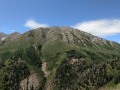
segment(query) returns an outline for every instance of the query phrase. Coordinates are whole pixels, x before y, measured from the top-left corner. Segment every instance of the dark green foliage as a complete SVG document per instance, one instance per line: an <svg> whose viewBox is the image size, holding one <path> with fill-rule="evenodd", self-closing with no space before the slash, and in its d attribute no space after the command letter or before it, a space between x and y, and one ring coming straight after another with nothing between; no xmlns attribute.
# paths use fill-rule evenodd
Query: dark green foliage
<svg viewBox="0 0 120 90"><path fill-rule="evenodd" d="M81 51L82 52L75 51L77 50L71 50L66 52L68 56L66 57L71 58L85 58L86 57L85 53Z"/></svg>
<svg viewBox="0 0 120 90"><path fill-rule="evenodd" d="M4 41L0 41L0 46L4 45L6 42L7 41L2 40Z"/></svg>
<svg viewBox="0 0 120 90"><path fill-rule="evenodd" d="M74 83L77 79L78 78L76 74L77 73L73 71L71 67L67 64L63 64L62 66L61 64L57 71L56 74L57 72L56 77L56 78L55 82L59 89L60 88L62 90L64 90L65 88L65 90L70 87L74 85ZM62 62L65 63L67 62Z"/></svg>
<svg viewBox="0 0 120 90"><path fill-rule="evenodd" d="M65 89L74 90L82 89L84 88L86 90L93 90L93 89L97 90L101 87L102 87L107 84L111 82L114 82L112 83L116 84L120 83L120 67L119 69L120 64L120 60L119 59L111 61L106 61L98 63L99 64L92 62L94 63L90 63L90 60L84 57L84 55L80 53L75 51L76 50L72 50L67 52L68 56L68 59L64 60L61 64L56 71L55 82L54 80L55 85L58 89L59 90L67 90ZM119 71L119 72L116 72L116 68Z"/></svg>
<svg viewBox="0 0 120 90"><path fill-rule="evenodd" d="M30 90L34 90L33 84L31 88L30 89Z"/></svg>
<svg viewBox="0 0 120 90"><path fill-rule="evenodd" d="M33 46L35 39L34 41L35 36L34 35L34 31L32 29L31 32L30 30L28 34L28 38L31 46L32 44Z"/></svg>
<svg viewBox="0 0 120 90"><path fill-rule="evenodd" d="M30 73L26 64L23 60L20 59L16 60L8 59L10 60L5 61L4 66L4 68L3 66L0 72L0 77L1 75L0 82L0 89L7 90L17 90L19 87L19 82L23 79L27 77Z"/></svg>
<svg viewBox="0 0 120 90"><path fill-rule="evenodd" d="M36 50L34 46L29 46L27 49L23 50L19 50L14 53L9 52L5 52L5 53L0 55L2 61L0 62L1 66L0 73L1 78L0 79L0 89L7 90L17 90L19 87L20 81L28 77L31 71L30 70L33 70L38 71L35 73L39 73L38 72L39 71L41 79L41 87L43 88L45 84L46 81L43 73L41 70L41 55L40 57L41 53L41 47L43 46L38 46L40 47L36 48ZM32 90L34 90L34 87L31 87ZM31 68L32 65L32 69Z"/></svg>
<svg viewBox="0 0 120 90"><path fill-rule="evenodd" d="M41 53L42 47L42 45L38 45L38 49Z"/></svg>
<svg viewBox="0 0 120 90"><path fill-rule="evenodd" d="M39 55L40 54L36 52L35 47L31 46L30 47L26 49L26 58L27 56L32 64L33 62L36 66L41 67L41 59Z"/></svg>
<svg viewBox="0 0 120 90"><path fill-rule="evenodd" d="M4 65L5 60L9 59L12 55L13 54L9 51L6 52L0 55L0 59L1 57L0 62L0 67L1 69Z"/></svg>
<svg viewBox="0 0 120 90"><path fill-rule="evenodd" d="M39 89L40 90L44 90L45 89L45 85L47 81L46 77L41 75L42 76L41 79L42 79L41 82Z"/></svg>

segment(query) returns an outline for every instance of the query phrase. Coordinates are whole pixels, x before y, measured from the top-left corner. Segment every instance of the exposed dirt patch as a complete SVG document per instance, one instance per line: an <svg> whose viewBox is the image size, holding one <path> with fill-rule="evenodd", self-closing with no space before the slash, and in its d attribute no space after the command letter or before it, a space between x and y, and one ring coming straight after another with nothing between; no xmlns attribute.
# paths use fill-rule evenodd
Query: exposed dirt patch
<svg viewBox="0 0 120 90"><path fill-rule="evenodd" d="M51 73L49 72L48 72L47 68L47 64L48 63L44 62L42 64L42 70L44 73L46 78L49 74Z"/></svg>

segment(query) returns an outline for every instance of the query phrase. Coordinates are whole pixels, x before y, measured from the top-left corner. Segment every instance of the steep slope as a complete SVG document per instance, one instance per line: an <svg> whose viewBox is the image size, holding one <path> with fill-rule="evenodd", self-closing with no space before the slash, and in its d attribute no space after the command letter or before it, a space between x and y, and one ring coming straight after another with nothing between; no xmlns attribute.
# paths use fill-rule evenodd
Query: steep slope
<svg viewBox="0 0 120 90"><path fill-rule="evenodd" d="M29 31L21 35L17 33L10 34L7 40L5 41L8 43L4 43L0 45L0 77L1 75L0 82L0 89L3 90L19 90L17 89L22 90L22 89L27 90L96 90L107 87L112 86L114 86L120 83L120 46L118 43L106 40L102 38L97 37L88 33L75 29L67 27L49 27L45 28L39 28L32 30Z"/></svg>
<svg viewBox="0 0 120 90"><path fill-rule="evenodd" d="M117 43L105 40L105 39L97 37L85 32L75 29L67 27L51 27L47 28L40 28L33 30L32 30L28 32L30 34L31 33L35 34L35 40L40 40L35 42L41 42L39 41L44 42L52 42L58 40L63 40L61 41L66 42L72 44L77 44L83 46L89 46L104 45L108 45L113 46L117 44Z"/></svg>
<svg viewBox="0 0 120 90"><path fill-rule="evenodd" d="M102 47L110 49L114 48L113 49L117 48L115 49L119 48L119 44L115 42L109 41L102 38L97 37L85 32L75 29L67 27L49 27L47 28L38 28L34 30L31 30L27 32L22 35L21 35L18 33L17 32L7 36L6 39L7 37L6 41L9 41L10 39L11 42L15 40L15 41L19 42L23 43L21 42L26 42L28 44L33 43L37 45L38 44L43 44L56 41L61 41L69 44L73 44L78 46L89 47L93 47L98 48Z"/></svg>

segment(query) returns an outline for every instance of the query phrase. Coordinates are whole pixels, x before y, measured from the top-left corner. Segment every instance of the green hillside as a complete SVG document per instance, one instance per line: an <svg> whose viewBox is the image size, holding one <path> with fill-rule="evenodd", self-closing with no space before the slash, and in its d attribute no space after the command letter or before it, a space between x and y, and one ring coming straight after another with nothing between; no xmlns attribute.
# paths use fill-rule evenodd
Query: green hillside
<svg viewBox="0 0 120 90"><path fill-rule="evenodd" d="M5 39L4 41L0 41L0 90L110 90L108 89L114 90L115 88L119 88L120 80L120 46L118 43L106 40L103 39L82 31L67 27L48 27L46 28L38 28L34 30L31 30L25 33L20 35L19 38L13 37L15 36Z"/></svg>

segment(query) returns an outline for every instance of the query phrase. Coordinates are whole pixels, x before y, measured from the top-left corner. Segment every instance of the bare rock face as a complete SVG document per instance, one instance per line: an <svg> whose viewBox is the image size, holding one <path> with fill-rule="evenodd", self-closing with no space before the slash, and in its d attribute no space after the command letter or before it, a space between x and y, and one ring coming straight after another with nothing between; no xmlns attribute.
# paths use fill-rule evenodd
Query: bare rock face
<svg viewBox="0 0 120 90"><path fill-rule="evenodd" d="M29 77L21 81L20 85L20 89L18 90L39 90L40 82L39 83L40 79L39 77L38 77L36 73L29 76Z"/></svg>
<svg viewBox="0 0 120 90"><path fill-rule="evenodd" d="M98 46L96 47L105 45L107 46L111 46L114 47L118 45L117 43L106 40L102 38L100 38L89 33L87 33L83 31L76 29L75 29L68 27L49 27L45 28L38 28L34 30L33 29L33 33L35 36L35 41L38 42L45 43L49 42L53 42L57 40L60 40L67 43L74 44L82 46L93 46L91 47Z"/></svg>
<svg viewBox="0 0 120 90"><path fill-rule="evenodd" d="M19 39L19 38L21 34L17 32L13 32L15 33L10 34L8 38L10 38L11 41Z"/></svg>

